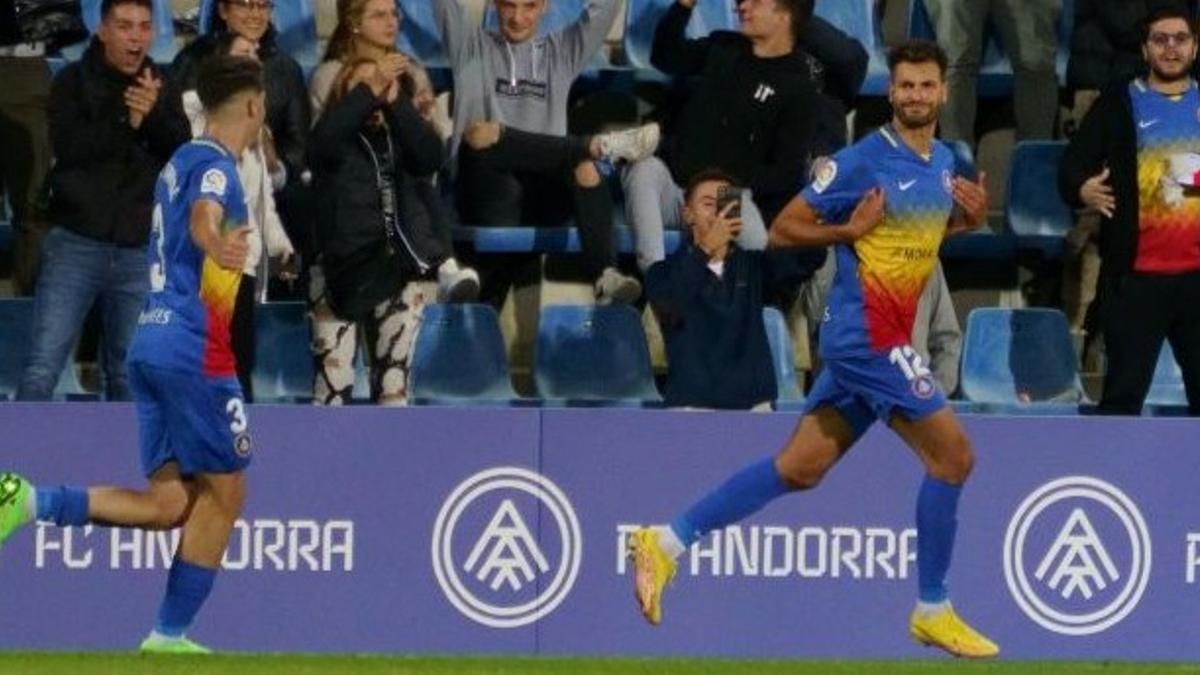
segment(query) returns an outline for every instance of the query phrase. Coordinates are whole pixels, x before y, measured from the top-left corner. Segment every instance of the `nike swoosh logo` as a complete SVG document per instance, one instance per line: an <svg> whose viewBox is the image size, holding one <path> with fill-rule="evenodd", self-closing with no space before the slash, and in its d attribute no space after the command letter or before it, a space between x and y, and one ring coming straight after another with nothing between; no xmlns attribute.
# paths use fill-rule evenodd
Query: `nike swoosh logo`
<svg viewBox="0 0 1200 675"><path fill-rule="evenodd" d="M1139 129L1146 129L1158 123L1159 121L1157 118L1152 120L1144 121L1139 121L1138 125Z"/></svg>
<svg viewBox="0 0 1200 675"><path fill-rule="evenodd" d="M901 191L906 191L916 184L917 180L915 179L905 182L899 182L898 186Z"/></svg>

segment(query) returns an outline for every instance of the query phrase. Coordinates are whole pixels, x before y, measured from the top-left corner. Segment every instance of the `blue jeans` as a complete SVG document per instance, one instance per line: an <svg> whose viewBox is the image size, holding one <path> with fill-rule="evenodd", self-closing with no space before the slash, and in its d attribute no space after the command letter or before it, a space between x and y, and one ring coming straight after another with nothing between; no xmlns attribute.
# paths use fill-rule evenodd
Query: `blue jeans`
<svg viewBox="0 0 1200 675"><path fill-rule="evenodd" d="M78 235L57 225L44 238L40 273L35 290L31 348L17 394L17 400L42 401L51 399L55 386L77 340L88 311L98 300L102 326L102 360L106 398L110 400L130 400L130 393L125 370L125 356L149 287L147 255L144 248L124 248Z"/></svg>

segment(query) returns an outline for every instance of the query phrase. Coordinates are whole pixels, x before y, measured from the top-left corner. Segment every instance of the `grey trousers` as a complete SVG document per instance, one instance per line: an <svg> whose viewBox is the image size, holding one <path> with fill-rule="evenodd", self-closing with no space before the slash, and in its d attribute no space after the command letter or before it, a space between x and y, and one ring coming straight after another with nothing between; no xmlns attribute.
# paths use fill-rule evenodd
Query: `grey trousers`
<svg viewBox="0 0 1200 675"><path fill-rule="evenodd" d="M983 53L985 24L990 17L1012 62L1014 74L1014 103L1017 140L1051 138L1058 105L1058 91L1055 70L1057 44L1056 23L1062 8L1062 0L923 0L932 20L940 44L947 54L949 63L948 76L949 100L941 115L941 130L943 139L962 140L973 144L977 98L977 81Z"/></svg>
<svg viewBox="0 0 1200 675"><path fill-rule="evenodd" d="M625 209L627 218L633 231L638 266L644 273L653 263L665 258L664 235L666 228L679 229L683 226L682 211L684 192L674 181L667 166L656 156L629 165L622 173L622 182L626 197ZM742 229L736 243L745 250L763 250L767 244L767 229L760 212L753 202L751 191L747 189L742 194Z"/></svg>

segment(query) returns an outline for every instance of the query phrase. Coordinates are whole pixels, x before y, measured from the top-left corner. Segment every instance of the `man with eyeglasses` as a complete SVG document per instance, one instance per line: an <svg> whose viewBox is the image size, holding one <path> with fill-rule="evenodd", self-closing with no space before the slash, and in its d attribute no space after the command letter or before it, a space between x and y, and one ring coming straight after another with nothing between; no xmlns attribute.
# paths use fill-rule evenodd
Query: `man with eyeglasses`
<svg viewBox="0 0 1200 675"><path fill-rule="evenodd" d="M1144 24L1142 48L1149 74L1108 88L1084 118L1059 167L1059 188L1067 202L1101 214L1100 254L1102 259L1096 301L1109 360L1100 406L1101 413L1137 415L1141 411L1164 339L1168 340L1181 367L1191 415L1200 415L1200 91L1190 73L1197 55L1196 29L1190 14L1180 8L1167 8L1151 13Z"/></svg>

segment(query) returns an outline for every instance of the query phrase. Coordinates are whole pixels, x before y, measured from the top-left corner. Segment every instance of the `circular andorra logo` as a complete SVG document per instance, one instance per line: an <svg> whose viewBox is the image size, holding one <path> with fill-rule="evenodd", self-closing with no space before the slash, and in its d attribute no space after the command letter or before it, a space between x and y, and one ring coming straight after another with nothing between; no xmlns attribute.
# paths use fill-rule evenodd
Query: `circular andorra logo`
<svg viewBox="0 0 1200 675"><path fill-rule="evenodd" d="M1086 476L1066 476L1037 487L1018 507L1009 522L1003 547L1005 579L1010 592L1023 613L1047 630L1067 636L1084 636L1102 632L1123 620L1138 606L1149 581L1152 562L1151 538L1145 521L1135 502L1117 487L1097 478Z"/></svg>
<svg viewBox="0 0 1200 675"><path fill-rule="evenodd" d="M578 576L582 555L581 529L572 505L559 487L537 472L517 467L497 467L474 474L455 487L444 502L435 520L431 542L432 563L437 580L448 601L461 613L475 622L494 628L514 628L530 624L554 611L569 594Z"/></svg>

